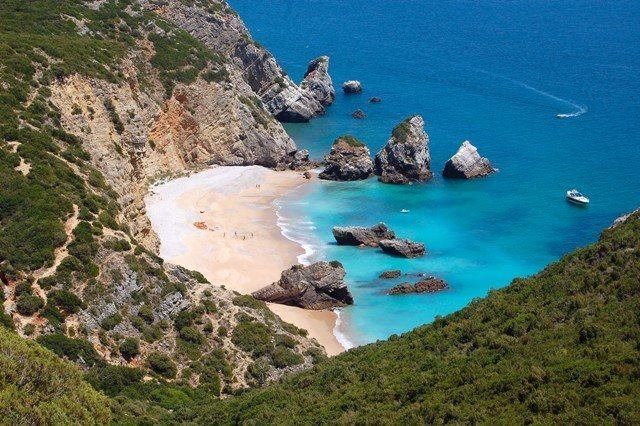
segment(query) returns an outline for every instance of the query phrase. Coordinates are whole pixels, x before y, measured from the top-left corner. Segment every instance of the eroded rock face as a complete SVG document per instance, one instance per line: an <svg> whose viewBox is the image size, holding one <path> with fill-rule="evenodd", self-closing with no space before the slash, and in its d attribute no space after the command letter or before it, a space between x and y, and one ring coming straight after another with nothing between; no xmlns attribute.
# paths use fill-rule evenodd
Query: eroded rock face
<svg viewBox="0 0 640 426"><path fill-rule="evenodd" d="M404 184L411 182L429 180L433 174L429 169L430 165L429 140L424 128L424 121L421 116L416 115L406 119L395 127L388 142L376 156L375 161L375 171L381 182L389 183Z"/></svg>
<svg viewBox="0 0 640 426"><path fill-rule="evenodd" d="M392 288L388 291L388 295L407 294L415 293L436 292L442 290L448 287L445 281L439 278L432 276L430 276L414 284L408 283L402 283Z"/></svg>
<svg viewBox="0 0 640 426"><path fill-rule="evenodd" d="M295 265L282 273L280 280L253 293L254 298L267 302L277 303L314 310L329 309L353 304L353 298L344 281L345 271L340 262L318 262L307 266Z"/></svg>
<svg viewBox="0 0 640 426"><path fill-rule="evenodd" d="M332 80L328 72L329 60L329 56L322 56L310 62L301 84L301 89L306 90L312 93L314 98L322 105L326 107L332 104L335 99L335 89L333 85Z"/></svg>
<svg viewBox="0 0 640 426"><path fill-rule="evenodd" d="M446 162L442 175L447 178L469 179L486 176L496 171L492 166L488 159L480 156L476 147L472 145L469 141L464 141L456 153Z"/></svg>
<svg viewBox="0 0 640 426"><path fill-rule="evenodd" d="M350 80L343 83L342 86L344 93L351 94L358 93L362 92L362 85L360 81L354 80Z"/></svg>
<svg viewBox="0 0 640 426"><path fill-rule="evenodd" d="M385 223L379 223L369 228L365 227L334 227L332 230L334 237L339 245L351 245L358 246L363 245L371 247L378 247L380 240L387 239L394 239L395 235L393 231L388 228Z"/></svg>
<svg viewBox="0 0 640 426"><path fill-rule="evenodd" d="M379 246L385 253L408 258L413 258L425 255L426 250L423 244L404 239L387 239L379 241Z"/></svg>
<svg viewBox="0 0 640 426"><path fill-rule="evenodd" d="M319 176L321 179L343 181L359 180L368 178L373 173L373 163L371 159L369 149L361 142L350 136L342 136L334 141L331 151L325 158L326 168Z"/></svg>

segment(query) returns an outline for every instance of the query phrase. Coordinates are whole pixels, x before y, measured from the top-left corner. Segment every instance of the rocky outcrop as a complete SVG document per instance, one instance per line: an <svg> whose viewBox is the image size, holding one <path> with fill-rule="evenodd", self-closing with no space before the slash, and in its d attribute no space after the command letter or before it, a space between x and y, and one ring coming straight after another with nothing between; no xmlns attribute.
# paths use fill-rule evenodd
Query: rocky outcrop
<svg viewBox="0 0 640 426"><path fill-rule="evenodd" d="M404 294L432 292L436 292L444 289L448 287L445 281L439 278L431 276L421 280L414 284L408 283L402 283L390 289L387 294L392 295Z"/></svg>
<svg viewBox="0 0 640 426"><path fill-rule="evenodd" d="M344 281L345 271L340 262L318 262L307 266L295 265L282 273L280 280L253 293L253 297L266 302L277 303L314 310L329 309L353 304L353 298Z"/></svg>
<svg viewBox="0 0 640 426"><path fill-rule="evenodd" d="M385 223L379 223L371 227L333 227L332 232L336 241L340 245L347 245L358 246L362 245L372 247L378 247L380 240L387 239L394 239L395 235L393 231L388 228Z"/></svg>
<svg viewBox="0 0 640 426"><path fill-rule="evenodd" d="M425 255L426 250L423 244L404 239L386 239L379 242L380 248L386 253L397 256L409 258L413 258Z"/></svg>
<svg viewBox="0 0 640 426"><path fill-rule="evenodd" d="M360 81L354 80L350 80L343 83L342 86L344 93L349 94L353 94L362 92L362 85Z"/></svg>
<svg viewBox="0 0 640 426"><path fill-rule="evenodd" d="M361 109L357 109L351 114L352 118L359 119L363 119L366 117L366 113L362 110Z"/></svg>
<svg viewBox="0 0 640 426"><path fill-rule="evenodd" d="M429 140L424 128L424 121L421 116L416 115L406 119L395 127L388 142L376 156L375 161L375 172L379 177L380 181L386 183L406 184L411 182L428 180L433 176L429 169L430 165Z"/></svg>
<svg viewBox="0 0 640 426"><path fill-rule="evenodd" d="M615 219L611 226L606 229L613 229L621 225L628 220L631 216L640 212L640 208L621 216Z"/></svg>
<svg viewBox="0 0 640 426"><path fill-rule="evenodd" d="M379 103L383 100L379 97L372 97L369 99L369 103Z"/></svg>
<svg viewBox="0 0 640 426"><path fill-rule="evenodd" d="M368 178L373 173L373 163L371 159L369 149L361 142L355 138L347 135L339 138L334 141L331 151L325 158L326 167L319 175L320 179L343 181L359 180Z"/></svg>
<svg viewBox="0 0 640 426"><path fill-rule="evenodd" d="M312 93L314 98L322 105L326 107L332 104L335 99L335 89L333 86L332 80L328 72L329 58L328 56L322 56L310 62L301 84L301 89L306 90Z"/></svg>
<svg viewBox="0 0 640 426"><path fill-rule="evenodd" d="M442 175L447 178L469 179L486 176L496 171L492 166L488 159L480 156L476 147L472 145L469 141L464 141L454 156L453 156L446 162Z"/></svg>
<svg viewBox="0 0 640 426"><path fill-rule="evenodd" d="M401 276L401 271L399 270L386 270L388 271L383 271L379 276L379 278L384 279L392 279L397 278Z"/></svg>

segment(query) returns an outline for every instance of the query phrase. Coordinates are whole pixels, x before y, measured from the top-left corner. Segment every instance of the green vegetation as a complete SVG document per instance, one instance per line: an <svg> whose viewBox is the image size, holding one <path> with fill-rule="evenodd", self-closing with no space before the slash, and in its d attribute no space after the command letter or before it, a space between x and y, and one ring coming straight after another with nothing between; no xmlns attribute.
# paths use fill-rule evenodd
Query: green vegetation
<svg viewBox="0 0 640 426"><path fill-rule="evenodd" d="M32 341L27 341L0 327L0 419L6 424L109 424L111 416L109 402L105 396L95 390L83 380L82 374L77 367L68 362L61 360L54 354Z"/></svg>
<svg viewBox="0 0 640 426"><path fill-rule="evenodd" d="M163 377L168 378L173 378L176 376L177 370L176 364L166 355L159 352L153 352L147 357L146 362L147 366L153 371Z"/></svg>
<svg viewBox="0 0 640 426"><path fill-rule="evenodd" d="M339 143L340 142L344 142L350 146L355 147L365 147L365 144L356 138L350 135L343 135L334 140L333 145L335 145Z"/></svg>
<svg viewBox="0 0 640 426"><path fill-rule="evenodd" d="M414 117L408 117L400 123L394 127L393 132L392 130L392 135L396 140L400 141L404 141L409 135L411 128L409 122L409 120Z"/></svg>
<svg viewBox="0 0 640 426"><path fill-rule="evenodd" d="M121 344L119 350L121 354L125 360L129 361L139 355L140 353L139 341L135 338L129 337L124 340Z"/></svg>

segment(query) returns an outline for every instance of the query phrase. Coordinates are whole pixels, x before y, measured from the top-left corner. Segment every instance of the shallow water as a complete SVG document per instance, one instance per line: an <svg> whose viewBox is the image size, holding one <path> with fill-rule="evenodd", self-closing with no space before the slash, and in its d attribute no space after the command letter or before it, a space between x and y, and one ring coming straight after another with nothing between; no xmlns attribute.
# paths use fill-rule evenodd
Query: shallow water
<svg viewBox="0 0 640 426"><path fill-rule="evenodd" d="M340 92L325 116L310 123L285 126L298 145L320 158L336 136L349 132L366 142L374 155L386 141L394 125L410 114L421 113L427 122L435 180L410 186L382 185L374 179L351 183L318 182L281 201L281 221L289 236L303 243L310 252L304 260L337 259L344 263L357 304L342 311L342 329L354 343L361 344L405 331L461 308L490 289L507 285L514 277L530 275L567 252L593 241L616 216L640 206L640 2L534 2L516 1L452 2L363 0L349 1L281 1L231 0L258 41L267 47L297 82L301 79L308 61L322 53L331 56L330 71L336 86L347 79L359 79L365 87L364 94L347 96ZM373 249L334 246L330 227L337 225L369 225L384 221L400 235L426 243L428 256L410 260L389 257ZM460 182L443 180L438 173L463 140L468 138L501 172L482 180ZM383 292L396 282L377 280L378 272L392 268L438 275L450 282L450 289L439 294L388 296ZM583 209L565 203L564 192L574 186L592 198L591 205ZM368 114L364 120L351 119L350 113L359 107ZM383 98L381 104L368 104L371 95Z"/></svg>

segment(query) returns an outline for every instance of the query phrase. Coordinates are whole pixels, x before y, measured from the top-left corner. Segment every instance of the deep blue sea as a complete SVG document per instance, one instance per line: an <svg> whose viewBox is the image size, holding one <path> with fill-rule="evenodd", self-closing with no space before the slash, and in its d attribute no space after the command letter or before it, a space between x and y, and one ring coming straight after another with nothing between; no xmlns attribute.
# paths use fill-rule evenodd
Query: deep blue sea
<svg viewBox="0 0 640 426"><path fill-rule="evenodd" d="M429 183L406 186L383 185L373 178L359 183L318 182L281 201L282 221L291 236L315 251L305 260L336 259L344 264L356 304L341 311L341 331L356 345L406 331L461 308L494 288L507 286L514 277L530 275L575 248L593 242L615 217L640 206L640 1L399 1L377 0L326 1L298 0L231 0L256 39L270 50L294 80L300 82L309 60L322 54L330 55L330 73L339 94L325 116L309 123L285 126L297 144L319 158L327 152L334 138L347 132L365 141L374 155L387 140L393 127L406 116L420 113L426 121L435 179ZM426 243L428 256L412 260L389 257L374 249L335 246L330 227L337 225L370 225L384 220L398 235ZM489 178L471 181L446 181L439 176L445 162L467 138L501 170ZM388 296L383 293L396 282L377 280L378 273L391 268L437 275L448 281L451 289L437 294ZM592 199L587 209L571 206L564 200L565 190L576 187ZM338 88L347 79L359 79L365 87L361 95L344 96ZM349 114L359 107L368 114L364 120L354 120ZM555 116L587 110L584 114L562 120ZM368 104L371 95L383 98L381 104Z"/></svg>

